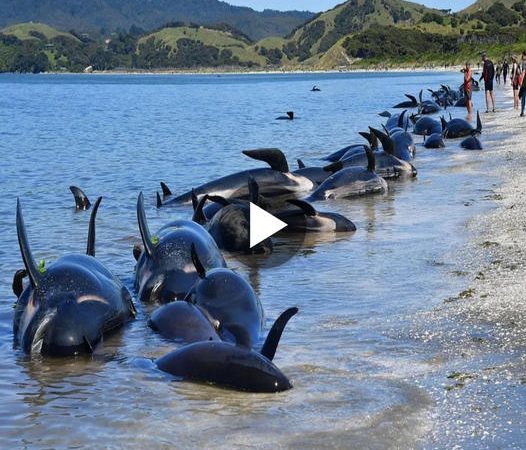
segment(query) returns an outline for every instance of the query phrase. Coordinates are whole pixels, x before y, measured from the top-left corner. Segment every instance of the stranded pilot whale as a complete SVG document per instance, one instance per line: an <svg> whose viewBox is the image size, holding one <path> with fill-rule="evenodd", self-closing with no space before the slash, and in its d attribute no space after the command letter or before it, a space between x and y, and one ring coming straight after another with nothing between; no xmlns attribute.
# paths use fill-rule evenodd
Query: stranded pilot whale
<svg viewBox="0 0 526 450"><path fill-rule="evenodd" d="M201 262L193 243L191 249L192 260L199 278L186 296L185 300L196 305L204 310L214 319L218 321L218 334L225 340L239 342L239 332L243 333L243 341L245 345L251 348L257 343L263 326L263 309L259 299L249 283L237 273L227 268L206 269Z"/></svg>
<svg viewBox="0 0 526 450"><path fill-rule="evenodd" d="M272 393L284 391L292 388L292 384L276 365L272 362L283 331L290 318L298 312L298 308L289 308L279 316L273 325L260 352L255 351L243 342L243 333L239 331L239 337L236 344L225 342L197 342L173 351L163 356L155 361L158 368L163 371L181 379L218 385L244 391L263 393Z"/></svg>
<svg viewBox="0 0 526 450"><path fill-rule="evenodd" d="M287 224L283 231L288 232L352 232L356 231L356 227L353 222L338 213L326 212L319 212L309 203L303 200L291 199L287 202L297 208L277 212L274 216Z"/></svg>
<svg viewBox="0 0 526 450"><path fill-rule="evenodd" d="M135 254L137 258L135 286L139 297L142 301L165 303L184 298L197 279L198 275L192 262L190 248L193 243L204 266L208 269L227 266L214 240L202 226L189 220L176 220L162 227L155 236L151 236L146 218L143 194L139 193L137 204L137 216L139 228L144 248Z"/></svg>
<svg viewBox="0 0 526 450"><path fill-rule="evenodd" d="M38 267L31 252L26 233L20 202L17 200L17 215L16 219L18 240L29 283L19 295L15 308L13 331L16 344L20 345L25 352L54 356L68 356L84 353L91 353L105 334L121 326L135 317L135 311L130 293L122 283L114 276L95 257L95 220L101 197L99 197L92 210L90 219L86 254L72 254L61 257L47 268L41 263ZM25 274L18 271L13 287L16 294L22 288L20 276Z"/></svg>
<svg viewBox="0 0 526 450"><path fill-rule="evenodd" d="M221 196L227 198L248 196L248 184L249 178L253 178L257 183L261 194L267 197L278 197L283 196L294 197L312 190L313 186L312 181L305 177L291 173L285 156L280 149L258 149L242 151L247 157L266 162L271 167L265 168L249 169L222 177L194 188L193 192L199 197L206 194ZM176 203L189 203L192 199L192 190L181 195L171 198L159 206ZM165 194L170 191L162 190Z"/></svg>
<svg viewBox="0 0 526 450"><path fill-rule="evenodd" d="M367 167L357 167L353 166L344 168L343 162L339 161L331 165L332 169L335 173L325 180L306 200L309 201L323 200L331 198L342 198L375 193L386 192L388 188L386 181L375 173L375 158L374 153L368 146L366 151L368 162Z"/></svg>
<svg viewBox="0 0 526 450"><path fill-rule="evenodd" d="M204 226L213 238L220 249L232 252L239 252L247 254L270 254L273 250L273 243L271 238L267 238L253 247L250 246L250 202L265 209L268 205L266 201L259 195L259 187L253 178L249 178L249 200L235 199L229 199L219 196L210 196L206 194L200 199L195 208L193 218L194 221ZM220 207L215 210L205 212L204 207L208 199ZM213 216L207 221L207 213Z"/></svg>

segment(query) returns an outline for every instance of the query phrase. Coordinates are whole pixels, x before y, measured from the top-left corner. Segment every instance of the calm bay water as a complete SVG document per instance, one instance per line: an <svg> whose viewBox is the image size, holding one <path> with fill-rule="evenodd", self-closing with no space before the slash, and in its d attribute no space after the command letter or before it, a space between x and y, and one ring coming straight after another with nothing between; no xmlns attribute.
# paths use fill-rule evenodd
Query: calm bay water
<svg viewBox="0 0 526 450"><path fill-rule="evenodd" d="M403 94L444 84L459 85L460 73L409 73L401 74L339 74L220 76L140 76L0 75L0 181L0 407L0 448L164 448L250 447L265 448L403 448L424 446L433 424L433 400L417 378L439 364L435 355L422 355L421 342L398 336L391 331L413 314L431 308L463 288L466 282L453 258L469 238L464 223L490 205L481 201L494 181L488 175L488 162L477 153L460 151L455 140L444 151L419 150L415 163L419 171L417 180L392 183L387 195L320 203L317 209L339 211L353 220L359 229L353 236L311 236L301 253L281 267L250 271L232 258L228 264L246 275L260 296L267 318L267 329L282 310L297 305L301 313L290 321L274 361L293 380L294 390L272 396L233 392L196 384L175 382L155 369L151 361L174 347L145 326L150 309L138 303L139 318L103 343L94 356L55 360L30 359L12 346L12 275L22 264L16 239L15 218L16 196L21 198L30 242L36 258L50 262L68 252L84 252L89 214L76 213L68 185L77 184L93 199L104 196L97 220L97 257L133 288L133 244L139 238L134 207L138 192L143 190L149 202L147 213L152 231L175 217L190 218L189 208L155 210L153 197L161 179L178 193L216 177L261 164L240 154L246 148L280 147L293 167L298 156L310 165L320 165L319 157L360 139L356 133L381 124L377 114L403 99ZM290 109L298 116L294 122L272 120ZM463 118L465 110L456 108L452 114ZM322 92L309 92L313 84L320 85Z"/></svg>

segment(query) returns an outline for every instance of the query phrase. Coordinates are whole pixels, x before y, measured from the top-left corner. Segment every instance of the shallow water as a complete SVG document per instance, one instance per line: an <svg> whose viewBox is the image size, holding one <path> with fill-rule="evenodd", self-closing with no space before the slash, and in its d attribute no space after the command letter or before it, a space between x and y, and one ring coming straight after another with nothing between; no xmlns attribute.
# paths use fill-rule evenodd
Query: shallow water
<svg viewBox="0 0 526 450"><path fill-rule="evenodd" d="M0 208L0 448L124 447L249 447L268 448L417 447L425 445L434 422L434 387L414 381L440 364L440 355L423 352L423 340L395 331L405 326L412 315L428 310L463 289L467 281L455 258L470 237L465 225L469 218L488 209L492 202L484 200L494 183L490 161L475 152L460 151L459 141L450 141L445 151L417 148L418 179L391 183L389 193L360 199L320 202L317 208L342 212L356 223L358 230L354 235L311 237L296 257L276 268L250 269L231 258L228 264L246 275L260 296L267 318L267 328L282 310L297 305L301 314L290 320L274 361L291 379L295 388L285 393L269 395L239 393L191 383L176 382L156 370L151 361L174 347L145 326L149 309L138 303L138 319L105 341L94 356L59 360L29 359L12 345L12 274L22 265L14 226L16 197L21 197L28 234L36 258L51 262L65 253L85 250L88 213L76 213L68 185L77 184L93 199L104 196L97 220L97 257L132 288L134 262L131 249L139 237L135 214L136 194L143 190L149 202L147 213L152 231L174 217L190 218L189 208L154 209L154 193L162 179L177 193L208 180L244 168L262 166L239 153L246 148L279 147L287 154L291 167L298 156L311 165L321 164L318 158L360 139L356 133L381 124L377 113L402 100L404 92L416 93L422 88L461 83L461 75L454 73L410 73L402 74L338 74L222 76L43 76L0 75L0 138L2 194ZM297 112L294 122L272 120L289 109ZM452 109L454 116L464 117L464 109ZM320 85L322 92L309 92L313 84ZM475 94L475 101L481 103L482 94Z"/></svg>

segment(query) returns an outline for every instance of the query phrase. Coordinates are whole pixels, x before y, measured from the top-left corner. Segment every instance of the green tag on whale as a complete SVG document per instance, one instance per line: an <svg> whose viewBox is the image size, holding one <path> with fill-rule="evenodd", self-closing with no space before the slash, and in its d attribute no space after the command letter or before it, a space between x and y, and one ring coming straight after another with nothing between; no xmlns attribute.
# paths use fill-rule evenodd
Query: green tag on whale
<svg viewBox="0 0 526 450"><path fill-rule="evenodd" d="M38 271L42 274L44 274L47 270L45 266L45 264L46 264L44 259L41 259L39 262L38 267Z"/></svg>

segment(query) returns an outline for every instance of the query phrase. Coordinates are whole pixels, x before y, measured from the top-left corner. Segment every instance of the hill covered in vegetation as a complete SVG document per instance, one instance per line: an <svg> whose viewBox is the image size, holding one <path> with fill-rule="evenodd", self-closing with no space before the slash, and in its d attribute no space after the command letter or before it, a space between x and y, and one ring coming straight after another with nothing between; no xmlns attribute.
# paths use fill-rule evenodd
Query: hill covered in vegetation
<svg viewBox="0 0 526 450"><path fill-rule="evenodd" d="M437 10L401 0L349 0L324 13L318 15L293 31L286 37L274 36L255 41L245 33L227 24L206 26L182 22L172 22L150 32L142 32L136 28L126 32L110 33L104 40L92 38L84 33L59 31L41 23L28 23L7 27L0 31L0 71L80 71L89 66L96 70L129 69L192 69L237 70L246 68L257 69L348 69L357 68L462 64L466 61L478 61L480 52L485 51L497 61L512 53L520 53L526 49L526 0L480 0L470 7L454 15L448 10Z"/></svg>
<svg viewBox="0 0 526 450"><path fill-rule="evenodd" d="M109 33L129 30L131 26L146 31L151 31L170 21L192 22L207 25L225 23L256 39L276 35L283 36L312 17L313 13L306 11L290 11L286 12L270 10L259 12L247 7L234 6L222 1L214 0L48 0L2 0L0 8L0 27L32 21L46 23L58 29L67 30L73 29L82 32L104 35Z"/></svg>

